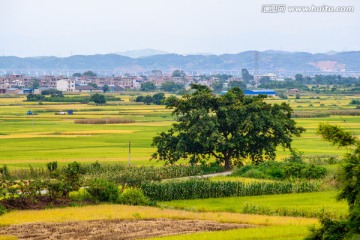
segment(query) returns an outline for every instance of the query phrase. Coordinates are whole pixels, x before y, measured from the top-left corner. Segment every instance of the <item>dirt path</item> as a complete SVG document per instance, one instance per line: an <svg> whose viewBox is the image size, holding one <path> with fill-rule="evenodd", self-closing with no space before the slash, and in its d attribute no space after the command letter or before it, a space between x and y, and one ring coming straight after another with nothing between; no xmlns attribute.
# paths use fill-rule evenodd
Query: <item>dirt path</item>
<svg viewBox="0 0 360 240"><path fill-rule="evenodd" d="M74 239L102 239L110 240L135 239L159 236L174 235L204 231L215 231L239 228L247 228L253 226L244 224L220 223L211 221L187 220L151 219L153 220L105 220L85 221L58 223L33 223L29 224L13 225L5 227L0 227L0 235L12 235L16 236L20 239L32 239L36 240L47 239L62 239L67 240Z"/></svg>

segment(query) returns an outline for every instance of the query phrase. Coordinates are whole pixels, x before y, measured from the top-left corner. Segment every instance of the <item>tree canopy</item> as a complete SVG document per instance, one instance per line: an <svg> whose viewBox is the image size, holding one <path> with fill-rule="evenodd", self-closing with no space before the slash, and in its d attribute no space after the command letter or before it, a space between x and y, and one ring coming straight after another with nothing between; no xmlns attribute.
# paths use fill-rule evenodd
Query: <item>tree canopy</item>
<svg viewBox="0 0 360 240"><path fill-rule="evenodd" d="M242 69L241 72L242 78L245 83L249 83L250 81L254 79L254 77L249 73L247 69Z"/></svg>
<svg viewBox="0 0 360 240"><path fill-rule="evenodd" d="M349 206L349 213L346 218L339 220L332 220L328 218L322 218L320 221L322 226L318 229L312 229L312 234L305 239L311 240L324 239L360 239L360 159L360 142L356 137L352 136L352 132L345 131L339 127L327 124L320 124L318 132L322 137L324 139L339 147L348 147L353 145L354 149L346 154L343 159L343 163L339 172L338 177L341 189L338 199L345 199Z"/></svg>
<svg viewBox="0 0 360 240"><path fill-rule="evenodd" d="M83 73L82 76L91 77L96 77L97 76L96 73L95 73L92 71L87 71Z"/></svg>
<svg viewBox="0 0 360 240"><path fill-rule="evenodd" d="M295 122L291 118L292 109L286 103L270 105L264 101L265 96L248 97L244 95L240 88L233 88L223 95L217 97L207 86L192 84L190 93L184 94L181 100L173 96L166 99L167 108L172 109L178 120L167 132L163 132L154 137L153 144L158 150L153 155L153 159L163 160L172 164L182 158L189 159L192 164L215 156L218 163L224 164L226 168L230 168L233 162L241 165L244 159L249 158L255 163L268 159L274 159L276 155L276 146L281 145L285 148L291 148L292 136L299 136L305 129L296 126Z"/></svg>
<svg viewBox="0 0 360 240"><path fill-rule="evenodd" d="M186 76L185 72L182 70L175 70L174 72L173 70L172 77L176 77L183 78Z"/></svg>
<svg viewBox="0 0 360 240"><path fill-rule="evenodd" d="M156 89L156 87L154 83L150 82L145 82L141 84L141 91L155 91Z"/></svg>
<svg viewBox="0 0 360 240"><path fill-rule="evenodd" d="M246 84L242 81L231 81L229 84L230 88L237 87L238 87L243 90L246 89Z"/></svg>
<svg viewBox="0 0 360 240"><path fill-rule="evenodd" d="M170 92L174 93L179 91L184 90L184 84L178 83L173 82L175 81L166 81L168 82L164 82L161 86L161 88L163 91Z"/></svg>
<svg viewBox="0 0 360 240"><path fill-rule="evenodd" d="M95 102L94 103L101 105L105 104L106 103L106 99L104 95L96 93L97 94L93 94L91 97L91 100Z"/></svg>

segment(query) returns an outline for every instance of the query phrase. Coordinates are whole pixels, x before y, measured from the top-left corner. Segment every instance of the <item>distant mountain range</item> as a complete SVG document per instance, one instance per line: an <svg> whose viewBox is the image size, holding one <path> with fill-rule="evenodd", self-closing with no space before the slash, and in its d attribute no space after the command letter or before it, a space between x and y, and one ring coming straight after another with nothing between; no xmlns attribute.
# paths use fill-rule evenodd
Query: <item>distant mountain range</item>
<svg viewBox="0 0 360 240"><path fill-rule="evenodd" d="M260 52L256 51L247 51L236 54L208 55L186 55L170 54L149 49L148 53L151 56L142 56L146 52L138 52L136 56L136 51L128 52L126 57L118 54L92 55L76 55L64 58L52 57L29 57L23 58L8 56L0 57L0 70L5 71L68 71L72 72L76 71L80 72L88 70L98 71L121 72L144 72L156 69L164 71L171 71L177 69L181 69L186 71L209 72L214 72L241 71L242 68L246 68L251 72L255 71L259 73L271 72L276 73L309 73L313 72L336 73L343 73L360 72L360 51L342 52L332 52L315 54L304 52L296 52L276 51L272 50Z"/></svg>
<svg viewBox="0 0 360 240"><path fill-rule="evenodd" d="M114 54L115 54L132 58L138 58L151 56L156 55L169 54L169 52L153 49L142 49L140 50L131 50L123 52L114 52Z"/></svg>

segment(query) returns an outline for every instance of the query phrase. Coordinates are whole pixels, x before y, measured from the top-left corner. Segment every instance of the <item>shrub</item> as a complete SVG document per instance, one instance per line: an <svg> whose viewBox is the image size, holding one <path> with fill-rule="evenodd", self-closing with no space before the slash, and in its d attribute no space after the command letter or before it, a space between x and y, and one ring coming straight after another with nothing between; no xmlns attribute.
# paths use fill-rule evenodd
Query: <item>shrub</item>
<svg viewBox="0 0 360 240"><path fill-rule="evenodd" d="M81 176L82 172L81 165L77 162L72 162L74 163L69 163L67 167L63 169L63 175L61 181L65 184L64 191L64 195L68 194L70 191L74 191L78 190L81 185Z"/></svg>
<svg viewBox="0 0 360 240"><path fill-rule="evenodd" d="M82 201L91 200L92 198L92 197L85 188L81 188L77 191L73 191L69 193L69 195L70 199L75 200Z"/></svg>
<svg viewBox="0 0 360 240"><path fill-rule="evenodd" d="M240 175L243 177L251 178L264 179L268 177L264 174L264 173L259 170L251 168L251 169L248 170L242 174Z"/></svg>
<svg viewBox="0 0 360 240"><path fill-rule="evenodd" d="M7 179L10 177L9 169L8 169L7 165L3 165L3 167L0 167L0 178Z"/></svg>
<svg viewBox="0 0 360 240"><path fill-rule="evenodd" d="M54 162L50 162L46 164L47 168L49 172L53 172L57 170L58 162L56 161L52 161Z"/></svg>
<svg viewBox="0 0 360 240"><path fill-rule="evenodd" d="M131 188L127 189L125 189L121 195L119 197L118 202L122 204L133 205L149 205L150 203L150 201L148 197L146 197L141 189Z"/></svg>
<svg viewBox="0 0 360 240"><path fill-rule="evenodd" d="M303 160L302 153L297 151L293 150L290 157L284 160L283 162L269 161L262 162L256 165L250 164L239 168L234 170L232 174L234 176L250 177L254 178L265 179L263 178L272 179L280 179L278 180L294 178L311 179L318 179L323 177L327 174L326 168L312 164L305 163Z"/></svg>
<svg viewBox="0 0 360 240"><path fill-rule="evenodd" d="M110 202L115 203L117 200L119 195L119 191L117 186L115 183L111 182L101 179L93 179L92 181L91 179L89 186L86 190L91 196L95 201L104 202Z"/></svg>

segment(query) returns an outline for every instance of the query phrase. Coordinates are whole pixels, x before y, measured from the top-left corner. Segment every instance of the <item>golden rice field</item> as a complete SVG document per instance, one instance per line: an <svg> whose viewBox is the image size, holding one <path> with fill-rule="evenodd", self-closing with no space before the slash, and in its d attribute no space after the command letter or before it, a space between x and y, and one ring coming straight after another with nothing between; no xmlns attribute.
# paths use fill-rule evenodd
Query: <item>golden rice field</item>
<svg viewBox="0 0 360 240"><path fill-rule="evenodd" d="M0 164L6 164L10 167L15 167L42 166L48 162L56 160L61 164L73 161L86 162L128 162L128 145L131 141L131 159L133 165L160 165L161 163L148 161L155 149L151 146L152 139L156 134L169 128L173 122L171 111L162 106L137 104L129 101L134 96L126 95L119 95L125 101L119 102L111 102L106 106L98 106L91 104L63 103L47 103L43 104L24 102L25 97L15 98L0 98L0 153ZM360 135L360 116L335 116L324 118L316 118L296 119L299 126L304 126L308 130L299 138L294 139L294 147L306 155L343 154L345 150L340 150L333 147L328 143L320 139L315 130L320 122L325 122L337 124L351 131L356 135ZM321 99L312 98L293 99L284 100L273 98L266 101L273 103L288 102L297 111L319 111L335 109L355 109L354 105L350 107L349 102L358 96L347 96L343 97L331 96L321 96ZM136 123L99 125L83 124L74 124L75 119L109 118L126 118L133 119ZM285 158L289 153L279 148L277 159ZM74 115L55 115L56 112L74 110ZM27 116L26 113L29 109L38 115Z"/></svg>
<svg viewBox="0 0 360 240"><path fill-rule="evenodd" d="M127 165L129 141L131 145L131 165L162 165L163 163L149 160L155 149L151 145L152 139L156 134L169 128L174 121L171 111L162 106L136 104L130 101L135 95L119 95L124 101L111 103L105 106L98 106L91 104L55 103L43 104L24 102L25 97L15 98L0 98L0 165L7 164L10 168L22 168L31 166L42 166L51 161L58 161L60 165L74 161L85 163L98 162L121 162ZM269 196L207 200L194 200L165 203L160 207L144 207L109 204L79 207L73 207L26 211L13 211L0 216L0 226L40 222L61 222L122 219L127 220L152 219L181 219L207 220L230 223L250 224L255 227L221 231L193 233L176 236L155 237L150 239L302 239L309 233L309 226L318 226L318 220L314 218L292 217L245 214L241 213L244 205L250 202L271 209L275 208L262 202L280 201L284 204L278 207L292 209L287 203L292 204L300 199L307 207L304 211L316 211L323 205L334 211L333 205L340 209L342 214L347 211L343 203L335 203L334 197L337 193L333 191L314 196L321 196L317 201L294 194L290 196ZM337 148L322 140L316 133L317 126L323 122L339 125L352 132L356 136L360 136L360 116L331 115L323 118L295 118L298 125L306 128L306 132L299 138L294 138L293 147L307 155L334 155L341 156L347 150ZM317 97L304 96L300 99L290 98L286 100L275 98L266 99L271 103L288 102L296 112L308 111L355 110L355 106L349 105L350 99L359 99L359 96L322 96ZM80 119L107 118L132 118L135 123L123 124L75 124L73 120ZM254 181L255 180L237 177L217 177L212 180ZM279 148L277 154L277 161L287 157L290 153ZM56 112L74 110L74 115L55 115ZM0 236L0 240L5 239L17 239L13 236ZM38 114L30 116L26 115L28 109ZM171 207L191 210L191 211L171 209ZM204 209L198 212L193 209Z"/></svg>

